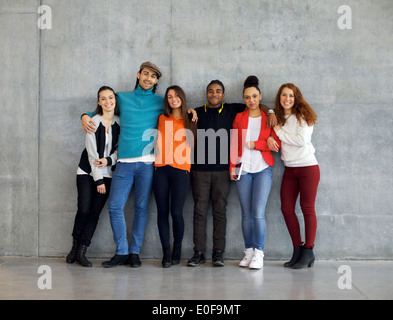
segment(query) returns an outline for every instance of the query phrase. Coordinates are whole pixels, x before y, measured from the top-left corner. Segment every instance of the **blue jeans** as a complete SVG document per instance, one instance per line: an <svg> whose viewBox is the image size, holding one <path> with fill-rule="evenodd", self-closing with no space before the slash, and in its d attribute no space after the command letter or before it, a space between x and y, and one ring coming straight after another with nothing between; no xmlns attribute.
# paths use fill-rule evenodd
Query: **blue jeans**
<svg viewBox="0 0 393 320"><path fill-rule="evenodd" d="M117 247L117 255L126 255L130 253L139 254L143 241L147 222L148 208L152 185L154 164L147 164L143 162L127 163L118 162L112 178L112 183L108 203L108 207L110 216L110 220L114 236L114 241ZM124 214L124 208L128 199L129 194L133 185L135 185L134 208L134 216L132 234L130 243L128 246L126 224Z"/></svg>
<svg viewBox="0 0 393 320"><path fill-rule="evenodd" d="M255 248L259 250L264 250L266 230L265 213L265 209L272 183L272 171L271 167L269 167L257 173L247 173L242 175L240 180L236 182L236 185L242 212L242 228L245 245L245 248Z"/></svg>

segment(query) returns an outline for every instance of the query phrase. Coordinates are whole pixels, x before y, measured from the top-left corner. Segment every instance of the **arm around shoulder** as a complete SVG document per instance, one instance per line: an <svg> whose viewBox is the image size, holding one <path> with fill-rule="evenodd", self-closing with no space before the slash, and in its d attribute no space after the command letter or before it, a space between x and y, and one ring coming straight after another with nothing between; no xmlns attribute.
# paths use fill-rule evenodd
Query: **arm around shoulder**
<svg viewBox="0 0 393 320"><path fill-rule="evenodd" d="M81 122L83 131L87 134L90 133L94 133L96 124L92 118L91 118L94 114L89 112L87 113L83 113L81 116Z"/></svg>

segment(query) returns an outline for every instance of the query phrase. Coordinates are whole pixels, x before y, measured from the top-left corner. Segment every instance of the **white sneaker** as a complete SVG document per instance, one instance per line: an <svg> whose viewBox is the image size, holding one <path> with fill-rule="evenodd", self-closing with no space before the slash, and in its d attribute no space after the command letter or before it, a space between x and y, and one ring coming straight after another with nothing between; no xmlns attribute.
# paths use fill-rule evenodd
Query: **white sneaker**
<svg viewBox="0 0 393 320"><path fill-rule="evenodd" d="M263 258L264 256L263 251L256 249L255 248L254 254L250 263L249 266L250 269L261 269L263 266Z"/></svg>
<svg viewBox="0 0 393 320"><path fill-rule="evenodd" d="M239 264L240 267L248 267L251 261L254 254L254 249L252 248L248 248L243 252L245 253L245 257L243 259Z"/></svg>

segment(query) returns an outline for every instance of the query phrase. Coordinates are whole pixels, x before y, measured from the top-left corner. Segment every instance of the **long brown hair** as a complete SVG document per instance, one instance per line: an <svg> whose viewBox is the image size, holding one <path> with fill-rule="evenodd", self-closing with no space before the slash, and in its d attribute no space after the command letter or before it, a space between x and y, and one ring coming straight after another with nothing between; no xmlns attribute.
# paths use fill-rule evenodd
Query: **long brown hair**
<svg viewBox="0 0 393 320"><path fill-rule="evenodd" d="M186 129L190 130L193 135L192 140L188 140L192 137L189 137L187 132L187 140L190 141L195 141L196 135L196 125L195 123L191 121L192 117L192 114L188 114L186 100L186 96L183 90L180 86L174 85L167 88L165 93L164 104L164 115L167 117L172 113L172 109L169 104L168 99L168 93L170 90L174 90L177 94L181 100L181 115L183 119L185 129Z"/></svg>
<svg viewBox="0 0 393 320"><path fill-rule="evenodd" d="M287 88L292 90L294 94L294 105L292 108L292 112L296 117L300 125L302 120L302 119L306 122L308 126L314 125L317 119L317 115L314 111L305 100L301 92L298 87L291 83L286 83L281 86L278 91L275 100L275 108L274 110L279 124L284 125L286 121L284 112L284 108L281 106L280 99L283 89Z"/></svg>

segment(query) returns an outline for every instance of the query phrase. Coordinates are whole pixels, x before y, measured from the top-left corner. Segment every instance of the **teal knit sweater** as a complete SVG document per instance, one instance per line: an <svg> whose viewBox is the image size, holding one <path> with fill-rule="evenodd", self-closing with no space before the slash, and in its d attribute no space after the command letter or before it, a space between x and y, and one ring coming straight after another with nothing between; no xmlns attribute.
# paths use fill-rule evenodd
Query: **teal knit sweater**
<svg viewBox="0 0 393 320"><path fill-rule="evenodd" d="M118 150L118 159L133 158L142 156L153 153L153 143L157 133L156 129L159 115L164 112L164 98L153 93L153 89L145 91L138 85L136 90L128 92L121 92L117 93L117 99L119 108L120 126L120 132Z"/></svg>

